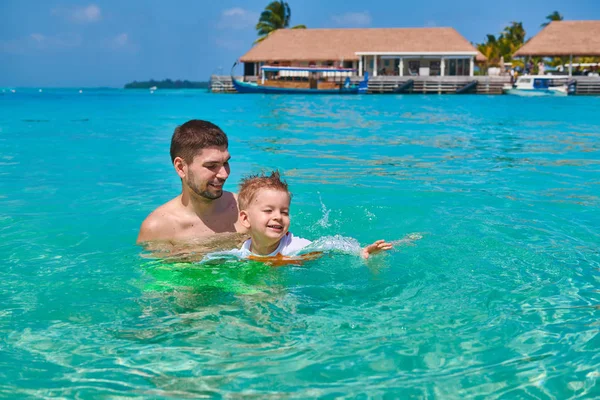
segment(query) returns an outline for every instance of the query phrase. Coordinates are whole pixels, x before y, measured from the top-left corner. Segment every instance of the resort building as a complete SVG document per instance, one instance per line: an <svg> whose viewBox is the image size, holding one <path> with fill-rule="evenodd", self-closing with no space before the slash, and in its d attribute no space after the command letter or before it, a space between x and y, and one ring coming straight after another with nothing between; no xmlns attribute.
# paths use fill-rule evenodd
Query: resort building
<svg viewBox="0 0 600 400"><path fill-rule="evenodd" d="M572 75L572 71L573 57L589 57L600 56L600 21L553 21L535 36L531 39L515 52L514 57L569 57L569 75Z"/></svg>
<svg viewBox="0 0 600 400"><path fill-rule="evenodd" d="M366 71L372 76L473 76L475 62L487 60L474 46L454 29L445 27L434 28L381 28L359 29L282 29L274 32L239 59L244 65L244 75L260 76L263 65L310 67L332 67L351 68L356 71L354 75L363 76Z"/></svg>

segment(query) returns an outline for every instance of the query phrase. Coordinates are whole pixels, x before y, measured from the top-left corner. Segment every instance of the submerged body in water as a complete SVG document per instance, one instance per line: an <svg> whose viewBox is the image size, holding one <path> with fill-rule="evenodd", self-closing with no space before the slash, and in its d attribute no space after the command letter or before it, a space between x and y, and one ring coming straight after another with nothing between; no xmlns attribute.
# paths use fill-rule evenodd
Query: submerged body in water
<svg viewBox="0 0 600 400"><path fill-rule="evenodd" d="M306 261L313 260L324 253L335 253L359 256L363 248L356 239L338 235L322 237L288 254L283 255L279 253L270 257L252 255L248 246L249 234L231 233L221 233L209 237L183 241L166 241L148 242L144 244L143 258L161 260L166 263L213 263L219 260L242 260L246 259L279 265L300 265ZM423 234L417 233L411 233L400 239L391 241L394 247L411 246L417 241L423 238Z"/></svg>
<svg viewBox="0 0 600 400"><path fill-rule="evenodd" d="M161 259L167 262L197 262L202 260L209 254L218 251L222 251L240 247L248 238L248 235L244 233L218 233L211 236L193 239L181 240L152 241L142 243L145 252L141 255L146 258L154 258Z"/></svg>

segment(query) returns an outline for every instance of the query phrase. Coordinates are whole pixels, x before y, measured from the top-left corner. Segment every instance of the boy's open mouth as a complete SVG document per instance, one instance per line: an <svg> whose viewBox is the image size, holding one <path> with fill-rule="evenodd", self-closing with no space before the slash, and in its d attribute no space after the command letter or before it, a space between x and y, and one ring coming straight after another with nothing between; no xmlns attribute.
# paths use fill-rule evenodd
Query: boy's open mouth
<svg viewBox="0 0 600 400"><path fill-rule="evenodd" d="M267 225L267 227L273 229L278 230L282 230L283 228L283 226L275 224L271 225Z"/></svg>

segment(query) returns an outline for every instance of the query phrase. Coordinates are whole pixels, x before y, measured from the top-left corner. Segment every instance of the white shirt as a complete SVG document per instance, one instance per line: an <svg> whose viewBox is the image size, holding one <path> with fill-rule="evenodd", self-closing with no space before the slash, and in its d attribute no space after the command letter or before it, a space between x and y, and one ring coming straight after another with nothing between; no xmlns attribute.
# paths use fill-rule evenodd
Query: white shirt
<svg viewBox="0 0 600 400"><path fill-rule="evenodd" d="M277 248L271 253L267 255L259 255L255 254L250 251L251 245L251 239L246 240L240 249L216 252L207 254L203 261L207 261L213 259L231 258L238 259L247 258L253 255L261 257L271 257L280 254L284 256L292 256L297 255L306 247L313 243L306 239L296 237L289 231L281 240Z"/></svg>
<svg viewBox="0 0 600 400"><path fill-rule="evenodd" d="M251 245L251 239L246 240L243 244L240 250L241 254L241 257L245 258L251 255L266 257L271 257L280 254L284 256L292 256L297 254L304 248L311 244L312 242L306 239L295 237L291 232L287 232L285 236L281 240L277 248L272 253L265 255L260 255L254 254L250 251Z"/></svg>

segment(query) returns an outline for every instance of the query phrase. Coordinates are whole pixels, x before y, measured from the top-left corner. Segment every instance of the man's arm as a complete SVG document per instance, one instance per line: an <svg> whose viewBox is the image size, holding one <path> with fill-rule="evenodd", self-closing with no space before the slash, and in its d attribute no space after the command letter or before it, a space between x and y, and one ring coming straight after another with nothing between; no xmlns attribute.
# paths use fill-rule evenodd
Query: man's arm
<svg viewBox="0 0 600 400"><path fill-rule="evenodd" d="M161 228L160 223L153 213L144 220L140 228L137 240L138 244L151 241L160 240L162 231Z"/></svg>
<svg viewBox="0 0 600 400"><path fill-rule="evenodd" d="M177 219L169 207L169 203L166 204L158 208L149 215L143 222L140 228L137 240L137 243L156 241L169 241L177 237L179 231L179 227L176 221Z"/></svg>
<svg viewBox="0 0 600 400"><path fill-rule="evenodd" d="M173 204L176 198L162 205L149 214L142 224L138 235L137 242L139 244L145 242L171 240L177 235L178 231L176 220L176 215L173 211Z"/></svg>

